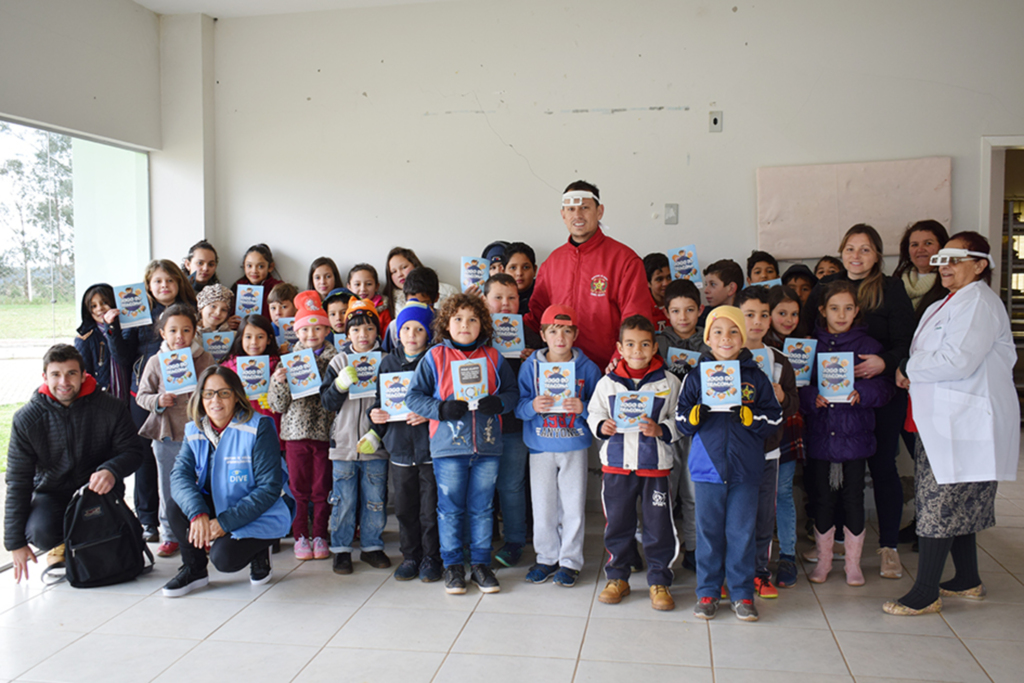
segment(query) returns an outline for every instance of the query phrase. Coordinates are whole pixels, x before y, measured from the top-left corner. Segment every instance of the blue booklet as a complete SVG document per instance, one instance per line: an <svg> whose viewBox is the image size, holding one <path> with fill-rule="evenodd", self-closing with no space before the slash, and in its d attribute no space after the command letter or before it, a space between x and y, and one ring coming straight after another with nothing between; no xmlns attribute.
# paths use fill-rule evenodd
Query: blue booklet
<svg viewBox="0 0 1024 683"><path fill-rule="evenodd" d="M480 399L489 394L487 364L485 359L467 359L469 360L452 361L451 367L454 395L454 400L468 401L470 410L476 410Z"/></svg>
<svg viewBox="0 0 1024 683"><path fill-rule="evenodd" d="M740 366L738 361L719 361L704 361L700 365L702 396L702 402L714 412L728 411L742 403Z"/></svg>
<svg viewBox="0 0 1024 683"><path fill-rule="evenodd" d="M279 317L276 324L278 330L277 339L279 350L282 355L290 352L298 340L297 335L294 329L294 317Z"/></svg>
<svg viewBox="0 0 1024 683"><path fill-rule="evenodd" d="M773 363L768 351L764 348L751 350L752 355L754 360L767 376L770 382L775 382L774 376Z"/></svg>
<svg viewBox="0 0 1024 683"><path fill-rule="evenodd" d="M854 354L850 352L828 352L817 354L817 372L818 392L830 402L841 403L848 403L854 388Z"/></svg>
<svg viewBox="0 0 1024 683"><path fill-rule="evenodd" d="M667 255L669 260L672 279L686 279L691 281L699 288L703 287L703 283L696 252L695 245L689 245L678 249L668 250Z"/></svg>
<svg viewBox="0 0 1024 683"><path fill-rule="evenodd" d="M486 259L471 257L462 257L461 262L461 281L462 291L465 291L474 285L481 285L488 279L489 275L490 264Z"/></svg>
<svg viewBox="0 0 1024 683"><path fill-rule="evenodd" d="M229 330L220 332L202 333L202 343L205 350L213 356L215 363L220 363L227 356L234 341L235 335L235 331Z"/></svg>
<svg viewBox="0 0 1024 683"><path fill-rule="evenodd" d="M797 387L808 386L810 382L810 378L816 350L817 340L796 338L785 338L783 345L783 350L794 370Z"/></svg>
<svg viewBox="0 0 1024 683"><path fill-rule="evenodd" d="M349 398L375 397L377 393L378 375L381 357L381 352L376 351L361 353L349 352L348 361L356 370L358 380L349 387Z"/></svg>
<svg viewBox="0 0 1024 683"><path fill-rule="evenodd" d="M191 348L186 348L159 353L158 356L164 389L165 393L178 395L193 392L197 385L197 377Z"/></svg>
<svg viewBox="0 0 1024 683"><path fill-rule="evenodd" d="M252 399L268 392L270 377L270 364L268 354L259 356L241 356L236 358L237 373L242 382L246 395Z"/></svg>
<svg viewBox="0 0 1024 683"><path fill-rule="evenodd" d="M762 286L770 289L775 286L781 286L782 282L781 278L773 279L747 285L747 287L756 286Z"/></svg>
<svg viewBox="0 0 1024 683"><path fill-rule="evenodd" d="M281 362L286 368L289 388L292 399L297 399L318 394L321 384L321 378L314 353L308 349L298 350L281 356Z"/></svg>
<svg viewBox="0 0 1024 683"><path fill-rule="evenodd" d="M411 370L406 372L381 373L379 377L381 408L389 414L388 422L405 421L410 412L405 403L408 390L414 374Z"/></svg>
<svg viewBox="0 0 1024 683"><path fill-rule="evenodd" d="M642 425L641 418L645 416L652 417L655 398L655 392L647 391L634 391L615 394L613 399L612 410L617 433L624 433L639 432Z"/></svg>
<svg viewBox="0 0 1024 683"><path fill-rule="evenodd" d="M566 398L576 398L576 388L575 365L570 361L566 363L546 362L538 362L539 396L549 396L555 398L550 413L566 413L563 402Z"/></svg>
<svg viewBox="0 0 1024 683"><path fill-rule="evenodd" d="M347 336L343 333L333 332L334 338L335 347L338 352L344 352L343 347L347 340Z"/></svg>
<svg viewBox="0 0 1024 683"><path fill-rule="evenodd" d="M260 285L239 284L236 289L235 304L235 315L242 317L252 314L262 314L264 286Z"/></svg>
<svg viewBox="0 0 1024 683"><path fill-rule="evenodd" d="M120 327L126 329L148 325L152 324L152 316L146 288L144 283L136 283L115 288L115 295L119 316Z"/></svg>
<svg viewBox="0 0 1024 683"><path fill-rule="evenodd" d="M700 360L701 354L698 352L691 351L675 347L670 347L667 352L668 356L666 360L670 368L678 372L684 370L688 372L697 366Z"/></svg>
<svg viewBox="0 0 1024 683"><path fill-rule="evenodd" d="M518 314L494 313L492 317L494 330L492 341L493 346L506 358L519 358L525 347L525 337L523 329L523 316Z"/></svg>

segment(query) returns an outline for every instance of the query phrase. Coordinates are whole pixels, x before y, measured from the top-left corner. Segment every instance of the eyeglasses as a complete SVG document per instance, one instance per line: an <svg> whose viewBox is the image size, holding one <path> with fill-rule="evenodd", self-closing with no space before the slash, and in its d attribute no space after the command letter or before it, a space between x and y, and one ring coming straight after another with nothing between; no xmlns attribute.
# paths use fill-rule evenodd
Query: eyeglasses
<svg viewBox="0 0 1024 683"><path fill-rule="evenodd" d="M958 265L963 262L984 259L988 262L991 268L993 263L990 255L965 249L951 248L943 248L937 254L930 257L929 264L930 266Z"/></svg>
<svg viewBox="0 0 1024 683"><path fill-rule="evenodd" d="M223 390L211 391L203 391L201 394L202 399L206 400L210 400L217 397L223 400L226 400L234 396L234 392L230 389L221 389Z"/></svg>
<svg viewBox="0 0 1024 683"><path fill-rule="evenodd" d="M936 265L941 266L946 264L956 266L963 262L978 260L972 257L960 257L942 256L940 257L932 257L930 265Z"/></svg>

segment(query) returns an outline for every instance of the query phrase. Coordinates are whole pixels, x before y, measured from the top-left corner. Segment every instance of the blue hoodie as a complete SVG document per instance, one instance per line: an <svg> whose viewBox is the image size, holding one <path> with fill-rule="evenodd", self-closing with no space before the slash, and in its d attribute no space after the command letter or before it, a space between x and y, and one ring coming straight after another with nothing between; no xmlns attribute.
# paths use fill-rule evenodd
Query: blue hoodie
<svg viewBox="0 0 1024 683"><path fill-rule="evenodd" d="M531 453L548 452L564 452L585 449L591 444L592 436L586 420L588 415L587 406L595 388L602 375L598 367L579 349L573 348L572 352L577 387L576 396L583 401L583 414L558 413L540 414L534 410L532 402L538 395L538 363L546 361L546 349L538 350L522 363L518 378L520 399L514 413L523 421L523 439Z"/></svg>

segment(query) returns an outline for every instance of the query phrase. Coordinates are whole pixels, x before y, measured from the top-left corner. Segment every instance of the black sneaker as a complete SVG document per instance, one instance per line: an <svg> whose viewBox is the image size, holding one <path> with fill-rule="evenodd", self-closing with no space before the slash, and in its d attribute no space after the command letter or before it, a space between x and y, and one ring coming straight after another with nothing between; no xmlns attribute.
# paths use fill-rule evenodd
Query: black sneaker
<svg viewBox="0 0 1024 683"><path fill-rule="evenodd" d="M346 552L344 553L336 553L333 560L333 572L337 574L344 575L353 574L353 567L351 557L351 553Z"/></svg>
<svg viewBox="0 0 1024 683"><path fill-rule="evenodd" d="M391 566L391 562L387 555L381 550L376 550L372 551L361 551L359 560L375 568L380 569L388 568Z"/></svg>
<svg viewBox="0 0 1024 683"><path fill-rule="evenodd" d="M464 565L454 565L446 566L443 571L443 576L445 584L445 589L447 594L466 594L465 570Z"/></svg>
<svg viewBox="0 0 1024 683"><path fill-rule="evenodd" d="M433 558L425 557L421 562L419 568L419 577L422 582L434 582L439 581L442 577L442 567L439 561Z"/></svg>
<svg viewBox="0 0 1024 683"><path fill-rule="evenodd" d="M269 548L261 552L254 558L250 564L250 581L253 586L259 586L265 584L271 580L272 576L272 566L270 556L271 552Z"/></svg>
<svg viewBox="0 0 1024 683"><path fill-rule="evenodd" d="M153 526L143 526L142 538L145 543L155 543L159 541L160 537L157 528Z"/></svg>
<svg viewBox="0 0 1024 683"><path fill-rule="evenodd" d="M500 591L500 586L498 581L489 567L485 564L474 564L471 568L471 580L478 585L481 592L486 593L495 593Z"/></svg>
<svg viewBox="0 0 1024 683"><path fill-rule="evenodd" d="M180 569L178 574L165 585L162 590L163 595L170 598L181 597L197 589L207 586L209 582L208 573L205 567L201 569L194 570L184 564Z"/></svg>
<svg viewBox="0 0 1024 683"><path fill-rule="evenodd" d="M394 578L399 581L408 581L416 578L419 572L419 565L420 563L413 559L405 559L400 564L394 573Z"/></svg>

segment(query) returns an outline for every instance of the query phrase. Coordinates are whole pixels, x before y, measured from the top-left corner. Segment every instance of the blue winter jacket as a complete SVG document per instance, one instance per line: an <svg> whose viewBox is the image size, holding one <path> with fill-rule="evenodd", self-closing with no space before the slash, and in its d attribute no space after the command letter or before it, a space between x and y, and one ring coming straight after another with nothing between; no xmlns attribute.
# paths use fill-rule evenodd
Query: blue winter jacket
<svg viewBox="0 0 1024 683"><path fill-rule="evenodd" d="M588 414L587 406L596 386L602 375L600 370L580 349L572 349L576 383L576 397L583 401L583 410L582 414L560 413L538 414L533 407L533 400L539 395L539 382L538 363L546 361L547 349L538 350L523 362L518 376L519 401L515 411L517 417L523 420L523 440L531 453L548 452L564 452L589 448L593 437L586 421Z"/></svg>

